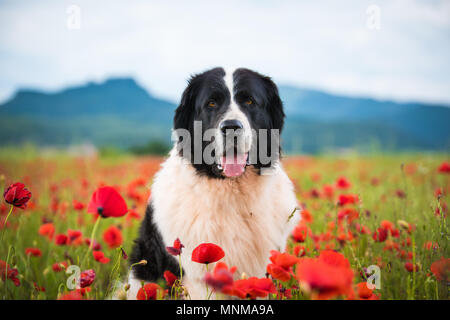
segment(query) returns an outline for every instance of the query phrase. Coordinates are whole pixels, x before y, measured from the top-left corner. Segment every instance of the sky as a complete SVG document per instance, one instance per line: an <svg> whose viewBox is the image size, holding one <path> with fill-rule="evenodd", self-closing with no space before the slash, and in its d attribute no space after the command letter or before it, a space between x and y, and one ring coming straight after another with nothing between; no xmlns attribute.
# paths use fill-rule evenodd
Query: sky
<svg viewBox="0 0 450 320"><path fill-rule="evenodd" d="M216 66L247 67L272 77L277 83L317 89L344 95L363 96L400 101L418 101L450 104L450 1L426 0L403 1L399 0L285 1L250 0L204 1L158 1L140 0L112 1L42 0L38 1L0 0L0 102L9 99L18 88L36 88L54 92L68 86L84 84L88 81L100 82L110 77L133 77L153 95L177 102L190 76Z"/></svg>

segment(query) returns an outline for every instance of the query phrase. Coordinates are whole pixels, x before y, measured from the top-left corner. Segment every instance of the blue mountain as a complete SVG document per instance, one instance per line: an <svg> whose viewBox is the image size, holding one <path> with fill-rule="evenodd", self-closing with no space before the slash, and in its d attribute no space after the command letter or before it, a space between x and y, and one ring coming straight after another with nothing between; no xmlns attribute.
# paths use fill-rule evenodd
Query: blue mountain
<svg viewBox="0 0 450 320"><path fill-rule="evenodd" d="M130 78L114 78L101 83L91 83L54 92L26 89L18 90L14 96L0 106L0 145L12 145L28 142L46 146L53 145L59 146L90 141L100 146L113 145L122 148L143 144L153 140L169 144L173 115L176 105L152 95ZM320 91L280 85L280 94L285 105L287 118L283 141L284 150L289 153L314 152L344 148L356 148L366 150L375 147L382 150L431 150L450 151L450 107L442 105L432 105L420 103L398 103L391 101L381 101L369 98L341 96Z"/></svg>

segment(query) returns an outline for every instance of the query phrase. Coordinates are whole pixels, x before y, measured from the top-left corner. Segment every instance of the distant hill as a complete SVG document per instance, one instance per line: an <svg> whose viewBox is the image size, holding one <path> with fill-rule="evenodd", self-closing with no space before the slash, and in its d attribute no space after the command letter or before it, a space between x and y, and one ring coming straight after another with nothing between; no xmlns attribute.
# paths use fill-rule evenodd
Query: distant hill
<svg viewBox="0 0 450 320"><path fill-rule="evenodd" d="M131 78L109 79L102 83L92 83L51 93L34 90L19 90L11 99L0 106L0 145L7 145L29 142L47 146L52 145L60 146L88 141L100 146L112 145L122 148L145 144L152 140L170 143L170 133L175 105L151 95ZM298 88L290 86L280 86L280 94L285 105L287 118L283 141L284 150L289 153L309 152L319 152L325 150L352 148L367 150L375 148L383 150L450 150L450 108L446 106L439 106L416 103L401 104L390 101L380 101L368 98L358 98L334 95L319 91Z"/></svg>

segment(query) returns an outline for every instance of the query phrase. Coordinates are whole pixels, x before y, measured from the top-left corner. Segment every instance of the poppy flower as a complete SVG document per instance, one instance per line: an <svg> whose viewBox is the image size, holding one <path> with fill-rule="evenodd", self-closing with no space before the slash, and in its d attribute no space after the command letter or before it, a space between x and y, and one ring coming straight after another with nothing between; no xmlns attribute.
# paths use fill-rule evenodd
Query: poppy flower
<svg viewBox="0 0 450 320"><path fill-rule="evenodd" d="M218 246L212 243L202 243L193 250L191 259L195 262L205 264L213 263L216 262L221 259L225 256L225 254L221 247Z"/></svg>
<svg viewBox="0 0 450 320"><path fill-rule="evenodd" d="M96 213L103 217L120 217L125 215L128 211L128 209L125 201L116 189L108 186L104 186L97 189L93 194L88 206L88 212L92 213Z"/></svg>
<svg viewBox="0 0 450 320"><path fill-rule="evenodd" d="M85 205L81 202L78 201L74 199L73 202L73 206L74 210L78 211L82 211L85 207Z"/></svg>
<svg viewBox="0 0 450 320"><path fill-rule="evenodd" d="M296 246L295 246L293 250L294 255L298 257L302 257L306 254L306 250L304 246L298 246L300 245Z"/></svg>
<svg viewBox="0 0 450 320"><path fill-rule="evenodd" d="M301 243L305 241L307 237L309 231L307 226L301 223L300 224L296 226L292 232L292 235L295 241Z"/></svg>
<svg viewBox="0 0 450 320"><path fill-rule="evenodd" d="M178 237L174 242L172 247L166 247L167 252L172 255L175 256L177 256L181 254L182 252L182 248L184 248L184 246L180 241Z"/></svg>
<svg viewBox="0 0 450 320"><path fill-rule="evenodd" d="M91 269L83 271L80 275L80 287L83 288L87 287L91 285L95 279L96 275L95 271L92 269Z"/></svg>
<svg viewBox="0 0 450 320"><path fill-rule="evenodd" d="M66 269L67 269L68 265L69 264L65 261L62 262L56 263L55 262L52 266L52 270L56 272L60 272Z"/></svg>
<svg viewBox="0 0 450 320"><path fill-rule="evenodd" d="M50 240L52 239L55 231L55 227L54 227L53 223L46 223L42 225L41 225L39 229L39 234L46 237Z"/></svg>
<svg viewBox="0 0 450 320"><path fill-rule="evenodd" d="M353 271L350 267L350 263L342 254L329 250L325 250L320 253L319 258L300 258L296 266L296 276L300 283L307 291L311 291L314 297L320 299L328 299L340 295L348 295L352 290Z"/></svg>
<svg viewBox="0 0 450 320"><path fill-rule="evenodd" d="M380 298L375 294L373 292L373 290L369 289L367 285L367 282L361 282L357 284L357 293L360 299L363 300L377 300Z"/></svg>
<svg viewBox="0 0 450 320"><path fill-rule="evenodd" d="M33 282L34 287L36 291L41 292L45 292L45 290L46 292L45 287L40 286L35 282Z"/></svg>
<svg viewBox="0 0 450 320"><path fill-rule="evenodd" d="M275 279L282 281L289 281L291 277L292 266L298 261L298 258L294 256L287 253L281 253L272 249L270 259L272 263L267 265L266 271Z"/></svg>
<svg viewBox="0 0 450 320"><path fill-rule="evenodd" d="M448 173L446 174L450 173L450 163L448 162L444 162L439 166L438 171L440 173Z"/></svg>
<svg viewBox="0 0 450 320"><path fill-rule="evenodd" d="M11 268L5 261L1 260L0 261L0 276L3 281L6 281L6 279L10 279L14 284L16 286L20 286L20 280L17 276L19 274L17 269L15 268Z"/></svg>
<svg viewBox="0 0 450 320"><path fill-rule="evenodd" d="M339 177L336 182L336 187L339 189L347 189L351 187L351 183L344 177Z"/></svg>
<svg viewBox="0 0 450 320"><path fill-rule="evenodd" d="M27 248L26 247L25 252L26 255L30 255L36 257L41 257L42 255L42 253L40 249L38 248Z"/></svg>
<svg viewBox="0 0 450 320"><path fill-rule="evenodd" d="M309 210L305 209L302 209L300 215L301 213L302 221L306 223L311 223L313 222L313 218L312 215Z"/></svg>
<svg viewBox="0 0 450 320"><path fill-rule="evenodd" d="M61 295L58 298L58 300L84 300L85 298L86 292L90 292L90 288L88 286L87 288L83 288L77 289Z"/></svg>
<svg viewBox="0 0 450 320"><path fill-rule="evenodd" d="M122 244L123 240L121 230L114 226L110 226L103 234L103 240L107 243L110 248L114 248L118 247Z"/></svg>
<svg viewBox="0 0 450 320"><path fill-rule="evenodd" d="M81 244L83 239L82 234L83 233L79 230L74 230L68 229L67 233L68 235L68 240L70 244Z"/></svg>
<svg viewBox="0 0 450 320"><path fill-rule="evenodd" d="M156 300L158 291L162 289L156 284L154 283L146 283L143 288L140 288L136 296L137 300Z"/></svg>
<svg viewBox="0 0 450 320"><path fill-rule="evenodd" d="M417 263L415 266L412 262L406 262L404 266L407 271L410 272L415 272L419 271L420 267Z"/></svg>
<svg viewBox="0 0 450 320"><path fill-rule="evenodd" d="M432 273L433 273L438 281L441 281L448 282L450 278L450 258L447 258L441 257L441 259L436 261L431 264L430 269Z"/></svg>
<svg viewBox="0 0 450 320"><path fill-rule="evenodd" d="M101 251L93 251L93 256L95 260L103 264L107 264L110 260L109 258L105 257L104 253Z"/></svg>
<svg viewBox="0 0 450 320"><path fill-rule="evenodd" d="M4 191L4 195L3 195L6 202L16 207L18 207L22 209L25 209L28 201L30 200L32 193L26 189L24 184L20 182L18 182L11 185Z"/></svg>
<svg viewBox="0 0 450 320"><path fill-rule="evenodd" d="M357 195L349 194L340 194L338 198L338 205L340 206L344 206L348 204L354 204L358 201L358 197Z"/></svg>
<svg viewBox="0 0 450 320"><path fill-rule="evenodd" d="M172 272L168 270L166 270L163 275L168 287L172 287L175 282L178 278Z"/></svg>
<svg viewBox="0 0 450 320"><path fill-rule="evenodd" d="M102 248L101 244L94 240L93 242L92 249L98 251L100 251ZM89 246L90 246L91 242L91 239L87 238L84 240L86 245Z"/></svg>
<svg viewBox="0 0 450 320"><path fill-rule="evenodd" d="M55 236L55 241L56 245L61 245L59 246L67 245L69 242L69 238L64 234L59 234Z"/></svg>
<svg viewBox="0 0 450 320"><path fill-rule="evenodd" d="M234 281L233 286L222 291L229 295L236 296L242 299L248 298L253 299L259 298L263 298L267 297L271 293L278 293L275 286L271 279L265 278L260 278L252 277L247 279L242 279Z"/></svg>
<svg viewBox="0 0 450 320"><path fill-rule="evenodd" d="M323 185L322 189L322 193L323 197L328 199L332 199L334 194L334 187L330 185Z"/></svg>
<svg viewBox="0 0 450 320"><path fill-rule="evenodd" d="M388 230L384 228L379 228L373 233L372 238L377 242L384 242L387 238L388 234Z"/></svg>
<svg viewBox="0 0 450 320"><path fill-rule="evenodd" d="M226 287L232 286L233 282L233 275L236 270L236 267L232 267L230 270L224 262L218 262L214 268L213 273L206 273L204 277L204 281L210 286L219 291L226 290Z"/></svg>

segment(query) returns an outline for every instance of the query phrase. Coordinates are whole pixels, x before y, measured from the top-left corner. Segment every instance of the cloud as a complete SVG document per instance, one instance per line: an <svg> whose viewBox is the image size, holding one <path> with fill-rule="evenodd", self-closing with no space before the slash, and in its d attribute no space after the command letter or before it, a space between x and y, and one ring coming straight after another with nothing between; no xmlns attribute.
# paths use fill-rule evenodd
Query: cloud
<svg viewBox="0 0 450 320"><path fill-rule="evenodd" d="M366 24L368 17L365 9L373 3L359 0L340 2L332 1L312 2L284 1L229 1L225 2L199 1L130 1L124 2L98 1L50 1L28 2L15 0L0 3L0 99L5 98L20 86L37 87L52 90L90 80L101 80L111 76L130 75L156 95L178 100L190 74L199 72L213 66L245 66L272 76L277 82L317 88L329 91L353 95L363 95L400 100L442 101L450 103L450 4L445 1L379 1L375 3L380 9L380 30L370 30ZM68 7L73 3L81 9L80 30L67 29Z"/></svg>

